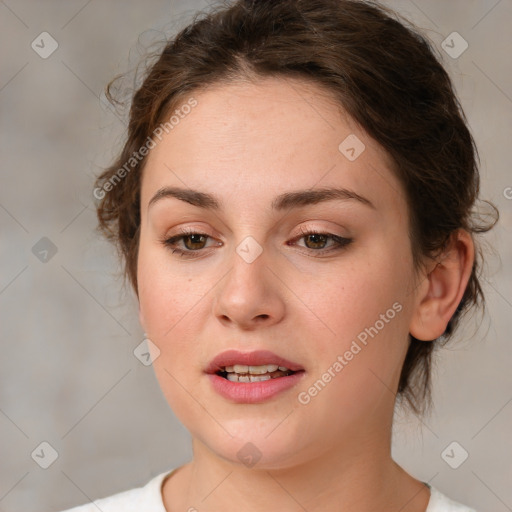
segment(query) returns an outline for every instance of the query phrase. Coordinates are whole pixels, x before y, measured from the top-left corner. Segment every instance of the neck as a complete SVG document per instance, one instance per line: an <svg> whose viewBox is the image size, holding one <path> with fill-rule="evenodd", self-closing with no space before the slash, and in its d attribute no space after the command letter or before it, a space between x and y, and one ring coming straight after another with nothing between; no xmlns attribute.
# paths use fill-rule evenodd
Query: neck
<svg viewBox="0 0 512 512"><path fill-rule="evenodd" d="M178 470L164 484L163 490L164 504L168 512L179 510L209 512L222 510L226 512L239 510L242 505L245 512L267 512L274 509L302 512L323 512L334 509L342 511L361 512L380 511L425 512L430 495L428 488L410 476L392 460L390 453L390 434L385 440L365 432L358 435L344 436L337 447L329 446L325 453L320 453L314 458L309 457L302 463L274 468L246 467L242 464L221 458L195 438L193 442L194 456L193 460Z"/></svg>

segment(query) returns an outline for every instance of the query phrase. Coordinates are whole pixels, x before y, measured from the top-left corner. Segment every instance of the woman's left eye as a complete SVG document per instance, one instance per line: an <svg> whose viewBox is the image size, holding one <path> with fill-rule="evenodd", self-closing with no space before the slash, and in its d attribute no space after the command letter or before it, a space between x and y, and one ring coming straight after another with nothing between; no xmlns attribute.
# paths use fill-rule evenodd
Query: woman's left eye
<svg viewBox="0 0 512 512"><path fill-rule="evenodd" d="M326 253L342 249L351 243L352 239L343 237L329 233L324 233L312 230L304 231L301 228L301 236L295 238L293 241L304 239L306 240L306 248L313 253ZM194 257L191 253L197 253L204 249L204 245L206 241L210 236L206 234L192 231L185 230L180 234L160 241L166 246L172 249L172 253L176 253L184 257ZM333 242L330 248L326 249L325 247L329 238ZM185 249L177 247L177 242L183 242Z"/></svg>
<svg viewBox="0 0 512 512"><path fill-rule="evenodd" d="M313 247L311 247L306 244L306 248L315 252L320 252L325 253L342 249L351 243L352 239L343 237L329 233L325 233L309 230L303 231L301 228L301 236L294 240L299 240L303 238L309 243L313 245ZM324 246L330 238L333 242L330 249L325 249ZM319 243L323 247L318 247Z"/></svg>

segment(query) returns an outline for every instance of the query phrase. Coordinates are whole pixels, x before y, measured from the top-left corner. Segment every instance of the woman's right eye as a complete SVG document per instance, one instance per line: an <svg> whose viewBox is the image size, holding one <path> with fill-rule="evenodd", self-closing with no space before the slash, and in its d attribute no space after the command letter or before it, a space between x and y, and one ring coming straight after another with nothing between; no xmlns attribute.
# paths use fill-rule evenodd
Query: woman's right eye
<svg viewBox="0 0 512 512"><path fill-rule="evenodd" d="M208 234L191 231L183 230L181 234L162 240L162 243L167 247L172 248L172 253L176 253L185 257L190 257L191 253L197 252L203 249L207 238L211 238ZM176 246L178 241L182 241L186 249L182 249Z"/></svg>

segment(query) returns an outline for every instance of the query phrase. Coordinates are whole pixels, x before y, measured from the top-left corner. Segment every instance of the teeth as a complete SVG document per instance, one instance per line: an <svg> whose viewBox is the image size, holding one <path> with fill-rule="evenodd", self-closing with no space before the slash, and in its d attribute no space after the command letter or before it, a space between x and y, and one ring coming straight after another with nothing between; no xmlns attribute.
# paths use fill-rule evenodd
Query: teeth
<svg viewBox="0 0 512 512"><path fill-rule="evenodd" d="M278 369L278 365L272 364L267 364L269 365L253 366L249 366L249 373L259 375L257 374L261 374L270 373L275 371Z"/></svg>
<svg viewBox="0 0 512 512"><path fill-rule="evenodd" d="M259 375L261 376L255 375L250 375L250 382L255 382L268 380L272 379L270 375Z"/></svg>
<svg viewBox="0 0 512 512"><path fill-rule="evenodd" d="M233 382L247 382L245 383L252 382L265 381L271 379L271 375L238 375L235 373L228 373L227 375L227 379Z"/></svg>
<svg viewBox="0 0 512 512"><path fill-rule="evenodd" d="M246 383L264 381L289 375L291 371L285 367L280 366L276 364L270 364L254 366L242 365L236 364L238 365L228 366L221 370L227 380L234 382L239 382Z"/></svg>
<svg viewBox="0 0 512 512"><path fill-rule="evenodd" d="M265 365L253 366L241 365L237 364L233 366L226 366L225 370L228 374L230 373L245 374L249 373L255 375L262 375L267 373L271 373L278 370L284 371L288 371L287 367L281 367L276 364L269 364Z"/></svg>

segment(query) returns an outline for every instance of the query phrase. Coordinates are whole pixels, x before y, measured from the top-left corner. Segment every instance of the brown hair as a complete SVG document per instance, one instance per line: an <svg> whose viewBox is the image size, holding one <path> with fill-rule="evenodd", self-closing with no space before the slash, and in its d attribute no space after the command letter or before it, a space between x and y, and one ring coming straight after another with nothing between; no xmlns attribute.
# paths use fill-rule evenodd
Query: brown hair
<svg viewBox="0 0 512 512"><path fill-rule="evenodd" d="M461 228L473 234L490 230L499 217L493 205L492 222L485 223L473 210L479 191L478 152L450 79L430 43L409 21L374 1L342 0L318 0L241 1L198 13L193 20L159 51L157 60L148 69L143 83L133 96L126 142L117 160L96 179L97 190L103 190L97 209L100 231L116 244L124 263L124 272L137 294L137 260L140 220L140 192L142 172L146 157L134 162L128 173L126 164L177 106L193 93L211 85L261 77L284 77L308 79L330 91L343 107L391 156L395 173L406 190L410 219L410 235L415 265L419 267L424 257L440 254L454 233ZM434 344L411 338L399 382L398 397L405 399L416 413L424 412L430 404L430 376ZM478 249L471 275L463 297L443 336L435 341L444 343L451 337L462 314L471 306L485 304L478 276L482 255ZM115 103L111 91L115 78L106 88L107 98ZM123 180L114 180L124 165Z"/></svg>

